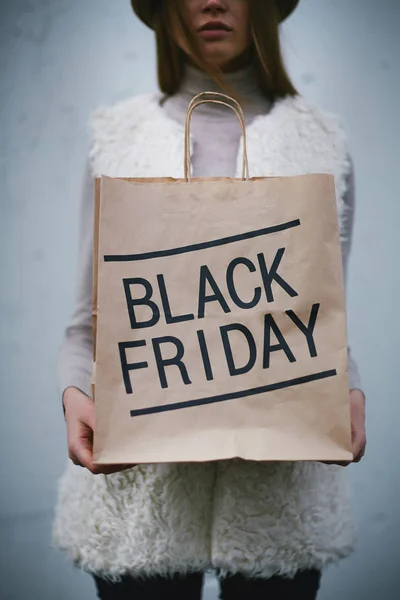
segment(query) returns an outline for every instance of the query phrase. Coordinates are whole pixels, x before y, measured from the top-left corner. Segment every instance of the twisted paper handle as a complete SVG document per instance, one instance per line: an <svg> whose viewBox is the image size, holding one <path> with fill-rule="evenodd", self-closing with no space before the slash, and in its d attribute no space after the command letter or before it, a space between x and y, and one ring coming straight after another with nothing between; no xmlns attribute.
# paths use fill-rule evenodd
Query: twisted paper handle
<svg viewBox="0 0 400 600"><path fill-rule="evenodd" d="M214 92L202 92L194 97L188 106L185 123L185 145L184 168L184 176L186 181L191 182L191 178L190 134L191 117L194 110L199 106L207 103L223 105L233 110L237 117L241 128L243 141L243 152L242 175L242 181L249 179L249 170L247 150L247 143L245 117L242 109L239 103L233 98L225 94Z"/></svg>

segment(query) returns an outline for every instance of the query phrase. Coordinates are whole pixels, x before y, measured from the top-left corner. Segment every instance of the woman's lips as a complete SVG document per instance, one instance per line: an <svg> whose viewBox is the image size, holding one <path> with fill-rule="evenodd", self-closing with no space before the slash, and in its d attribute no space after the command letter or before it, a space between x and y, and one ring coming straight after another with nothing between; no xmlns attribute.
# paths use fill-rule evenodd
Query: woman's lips
<svg viewBox="0 0 400 600"><path fill-rule="evenodd" d="M210 41L216 41L225 39L231 32L225 29L207 29L199 31L199 35L203 40Z"/></svg>
<svg viewBox="0 0 400 600"><path fill-rule="evenodd" d="M232 32L232 29L224 23L220 21L216 21L207 23L201 27L198 31L199 36L204 40L209 41L216 41L224 39Z"/></svg>

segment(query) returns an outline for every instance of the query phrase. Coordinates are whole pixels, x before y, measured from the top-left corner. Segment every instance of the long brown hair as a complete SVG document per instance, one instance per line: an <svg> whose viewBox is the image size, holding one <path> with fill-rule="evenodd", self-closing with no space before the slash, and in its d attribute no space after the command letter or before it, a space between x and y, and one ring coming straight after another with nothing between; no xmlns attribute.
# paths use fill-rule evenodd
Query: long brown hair
<svg viewBox="0 0 400 600"><path fill-rule="evenodd" d="M232 92L224 82L223 73L205 59L195 36L186 22L183 14L180 0L170 0L161 3L161 7L154 24L157 46L158 81L161 91L167 95L171 95L177 92L180 86L184 75L185 63L187 59L185 54L174 41L174 32L179 28L183 35L187 46L194 61L216 81L222 89ZM280 44L278 11L275 2L270 0L248 0L250 5L250 22L252 34L252 45L251 50L256 66L260 89L269 98L273 100L279 98L296 95L297 91L291 81L284 64Z"/></svg>

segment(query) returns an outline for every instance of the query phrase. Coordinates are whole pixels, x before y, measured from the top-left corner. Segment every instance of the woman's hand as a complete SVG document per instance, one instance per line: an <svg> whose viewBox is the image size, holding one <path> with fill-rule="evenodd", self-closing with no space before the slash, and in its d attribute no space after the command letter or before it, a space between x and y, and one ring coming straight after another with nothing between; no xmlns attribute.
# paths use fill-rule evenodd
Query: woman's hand
<svg viewBox="0 0 400 600"><path fill-rule="evenodd" d="M365 453L366 443L365 418L365 397L362 391L357 389L350 390L350 404L351 426L353 461L343 462L321 461L325 464L344 466L348 466L350 464L360 462Z"/></svg>
<svg viewBox="0 0 400 600"><path fill-rule="evenodd" d="M352 462L360 462L365 453L366 445L365 414L365 397L361 390L355 389L350 392L351 429L352 437L352 449L354 458Z"/></svg>
<svg viewBox="0 0 400 600"><path fill-rule="evenodd" d="M93 464L93 443L94 421L94 403L92 399L87 396L78 389L73 387L70 387L65 390L63 397L63 403L65 411L65 418L67 426L67 436L69 457L75 465L81 466L87 468L92 474L109 474L125 470L134 465L106 465L102 466Z"/></svg>

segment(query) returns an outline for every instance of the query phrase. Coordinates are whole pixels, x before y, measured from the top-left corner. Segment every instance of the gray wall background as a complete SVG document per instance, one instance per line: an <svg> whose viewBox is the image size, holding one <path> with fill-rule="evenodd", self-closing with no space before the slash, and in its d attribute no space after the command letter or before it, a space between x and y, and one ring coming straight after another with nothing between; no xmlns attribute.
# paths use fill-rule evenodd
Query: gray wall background
<svg viewBox="0 0 400 600"><path fill-rule="evenodd" d="M1 484L0 501L0 597L5 600L95 598L90 578L74 570L50 545L50 533L57 481L67 461L63 418L54 375L55 355L73 305L77 241L77 218L83 171L89 144L86 119L96 106L156 88L152 34L133 17L127 0L0 0L0 158L1 206L0 234L1 252L1 345L0 368L1 396L0 453ZM400 597L399 550L400 514L398 361L396 352L400 339L399 312L398 225L400 221L399 156L399 49L400 2L393 0L302 0L299 9L283 28L283 41L290 72L299 90L321 106L340 114L345 122L356 167L357 187L357 212L348 292L350 340L359 363L368 401L368 454L362 464L350 467L359 538L357 551L352 558L326 572L320 600L389 600ZM210 579L206 594L209 600L216 598L215 583Z"/></svg>

